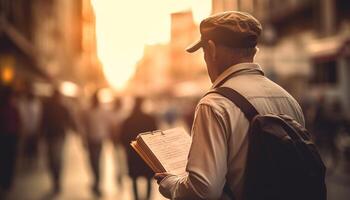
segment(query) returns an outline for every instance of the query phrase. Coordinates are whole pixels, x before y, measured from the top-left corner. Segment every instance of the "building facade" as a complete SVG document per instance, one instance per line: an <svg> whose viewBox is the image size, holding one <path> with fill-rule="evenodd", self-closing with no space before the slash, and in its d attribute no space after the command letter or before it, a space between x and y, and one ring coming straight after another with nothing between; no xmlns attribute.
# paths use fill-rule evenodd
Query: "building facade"
<svg viewBox="0 0 350 200"><path fill-rule="evenodd" d="M325 96L327 100L332 101L339 99L350 114L350 82L347 78L350 74L350 67L348 50L350 30L350 4L344 0L287 0L283 1L275 0L213 0L213 13L228 10L239 10L249 12L258 18L262 23L264 29L256 59L262 66L265 70L266 74L289 90L295 97L301 101L307 96L314 98Z"/></svg>

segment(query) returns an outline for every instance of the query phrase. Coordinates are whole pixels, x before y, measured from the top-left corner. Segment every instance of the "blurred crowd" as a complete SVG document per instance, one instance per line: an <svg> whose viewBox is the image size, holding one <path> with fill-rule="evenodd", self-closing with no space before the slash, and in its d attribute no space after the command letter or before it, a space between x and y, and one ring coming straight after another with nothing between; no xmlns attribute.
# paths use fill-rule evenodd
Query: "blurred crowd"
<svg viewBox="0 0 350 200"><path fill-rule="evenodd" d="M96 90L87 98L66 96L57 88L53 88L51 94L47 96L37 95L34 88L30 86L20 90L7 86L1 86L0 93L0 196L4 200L14 182L14 177L19 164L30 170L38 168L38 158L40 154L45 155L46 167L50 175L52 189L51 194L55 196L61 192L62 184L62 170L64 158L64 144L68 133L77 134L84 145L89 162L92 180L91 187L91 193L98 198L103 195L101 191L101 157L103 145L109 140L115 145L116 165L128 166L127 173L120 167L115 181L119 186L123 186L123 176L128 175L132 182L132 189L135 200L140 199L140 190L136 182L139 177L146 177L146 199L150 199L151 193L151 181L153 173L134 151L130 146L130 142L137 137L138 133L159 129L164 129L177 126L184 126L189 132L193 121L196 103L200 97L178 97L167 94L160 97L148 97L140 95L115 97L111 92L106 98L106 91ZM339 145L339 141L350 137L350 129L349 120L340 103L335 98L331 101L320 95L318 99L305 98L301 103L305 116L308 130L313 134L315 142L324 154L332 159L328 166L330 172L335 168L342 156L350 162L350 144Z"/></svg>
<svg viewBox="0 0 350 200"><path fill-rule="evenodd" d="M101 182L101 175L104 169L101 169L101 157L103 146L107 141L112 142L115 148L116 161L115 165L128 167L127 171L120 166L116 174L116 183L122 187L123 183L123 176L128 175L132 182L132 190L134 194L134 199L141 199L137 181L139 177L147 178L146 199L150 199L151 193L151 181L154 174L130 146L130 142L136 138L139 133L159 129L164 129L176 126L184 126L189 131L192 124L197 98L191 97L185 101L182 97L178 99L166 95L162 98L152 98L141 95L137 95L125 97L114 97L112 93L107 93L101 89L97 90L87 97L70 97L63 94L59 87L53 88L48 96L37 95L34 87L30 86L20 89L9 86L1 86L0 93L0 199L5 199L14 184L16 171L24 169L29 172L38 168L39 155L44 155L47 169L51 180L51 196L53 197L59 194L62 188L62 174L64 163L64 151L67 134L76 134L81 140L84 147L86 156L89 161L91 176L93 181L91 185L91 193L96 197L102 197Z"/></svg>
<svg viewBox="0 0 350 200"><path fill-rule="evenodd" d="M332 172L337 166L342 156L347 160L350 161L350 145L346 142L350 135L350 123L349 118L339 99L335 98L327 98L323 95L319 95L317 99L309 99L302 102L302 107L305 117L307 129L311 132L314 138L314 142L323 153L323 155L331 159L331 161L328 165L328 172Z"/></svg>

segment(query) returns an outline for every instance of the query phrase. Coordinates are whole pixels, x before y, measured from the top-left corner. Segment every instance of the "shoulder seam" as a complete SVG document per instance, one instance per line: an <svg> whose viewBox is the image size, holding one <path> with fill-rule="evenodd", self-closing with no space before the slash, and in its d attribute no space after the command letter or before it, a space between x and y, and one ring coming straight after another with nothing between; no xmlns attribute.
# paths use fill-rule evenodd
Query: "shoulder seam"
<svg viewBox="0 0 350 200"><path fill-rule="evenodd" d="M202 106L207 107L213 111L214 113L218 113L224 116L225 118L227 115L227 113L226 112L222 112L219 110L215 108L211 105L207 103L203 102L201 103L199 103L198 106ZM237 107L236 104L235 106Z"/></svg>

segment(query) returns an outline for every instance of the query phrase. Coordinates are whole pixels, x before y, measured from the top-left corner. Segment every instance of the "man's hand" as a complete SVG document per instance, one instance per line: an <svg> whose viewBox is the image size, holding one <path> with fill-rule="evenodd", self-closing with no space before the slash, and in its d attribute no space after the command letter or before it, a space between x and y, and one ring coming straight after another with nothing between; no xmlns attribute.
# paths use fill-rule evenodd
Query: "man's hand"
<svg viewBox="0 0 350 200"><path fill-rule="evenodd" d="M165 172L163 173L157 173L154 175L154 179L156 179L158 184L160 184L160 183L166 176L171 175L169 173Z"/></svg>
<svg viewBox="0 0 350 200"><path fill-rule="evenodd" d="M169 199L171 199L171 193L170 188L167 188L162 181L168 177L172 176L176 176L165 172L162 173L157 173L154 175L154 179L156 179L159 186L159 192L165 197Z"/></svg>

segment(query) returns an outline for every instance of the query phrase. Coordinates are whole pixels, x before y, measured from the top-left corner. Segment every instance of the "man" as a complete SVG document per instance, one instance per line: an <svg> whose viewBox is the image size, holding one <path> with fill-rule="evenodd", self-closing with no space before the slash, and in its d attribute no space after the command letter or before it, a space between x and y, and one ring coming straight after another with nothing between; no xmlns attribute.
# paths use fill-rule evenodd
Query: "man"
<svg viewBox="0 0 350 200"><path fill-rule="evenodd" d="M43 132L47 146L47 150L48 162L49 168L53 183L53 194L55 195L59 193L61 189L61 179L63 159L64 148L64 144L66 136L67 129L76 129L76 126L72 116L67 107L64 105L61 93L56 89L55 89L52 96L44 103L43 110L43 116L42 120Z"/></svg>
<svg viewBox="0 0 350 200"><path fill-rule="evenodd" d="M94 178L94 182L91 188L91 190L96 197L101 197L102 193L100 189L100 164L103 144L111 135L113 119L112 114L109 110L105 109L101 103L98 97L99 91L98 89L91 98L91 107L85 113L85 124L88 153L89 153L90 164Z"/></svg>
<svg viewBox="0 0 350 200"><path fill-rule="evenodd" d="M147 183L146 198L142 199L150 200L151 194L151 182L153 174L152 171L145 163L130 146L130 142L136 138L139 132L140 133L155 130L157 129L157 124L155 116L149 114L145 112L142 108L144 101L144 97L136 97L134 107L130 115L121 125L121 141L126 151L129 175L132 181L133 192L134 194L134 199L137 200L141 199L139 190L137 186L137 179L141 177L145 178Z"/></svg>
<svg viewBox="0 0 350 200"><path fill-rule="evenodd" d="M189 175L182 177L165 173L156 174L155 177L159 184L159 190L165 197L173 199L230 199L223 191L225 183L230 188L237 200L242 200L243 185L245 178L244 174L247 156L248 144L247 132L249 127L249 122L239 108L228 99L216 93L210 93L202 98L197 106L194 122L192 128L192 143L189 154L186 169ZM201 22L200 27L201 39L186 50L191 53L202 47L208 72L212 83L212 89L222 86L233 88L248 99L254 106L260 114L275 113L283 113L289 115L304 126L304 119L301 108L292 96L279 86L266 78L260 66L253 61L257 49L256 45L262 29L261 24L252 15L242 12L230 11L211 16Z"/></svg>
<svg viewBox="0 0 350 200"><path fill-rule="evenodd" d="M10 86L4 86L0 84L0 199L6 199L9 191L10 191L13 184L16 166L16 153L21 123L19 113L17 106L15 103L14 89Z"/></svg>
<svg viewBox="0 0 350 200"><path fill-rule="evenodd" d="M23 153L25 164L30 167L35 167L37 163L37 158L38 154L40 130L41 126L42 104L39 98L36 97L32 87L28 87L26 91L23 92L23 97L19 98L18 105L20 115L21 123L21 131L23 143Z"/></svg>

